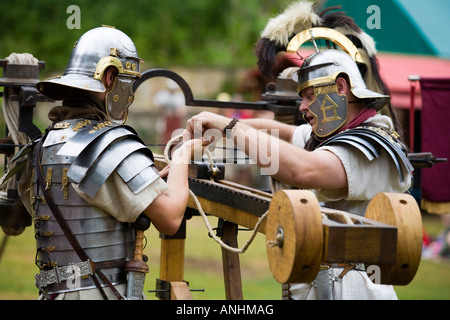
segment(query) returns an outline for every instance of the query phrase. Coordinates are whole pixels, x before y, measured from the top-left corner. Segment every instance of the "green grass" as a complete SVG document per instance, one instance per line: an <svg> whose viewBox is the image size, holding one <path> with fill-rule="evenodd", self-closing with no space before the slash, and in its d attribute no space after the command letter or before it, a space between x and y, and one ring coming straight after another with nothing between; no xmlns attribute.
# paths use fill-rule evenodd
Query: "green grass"
<svg viewBox="0 0 450 320"><path fill-rule="evenodd" d="M220 246L207 235L207 231L201 218L193 217L187 224L186 254L185 265L185 278L191 289L204 289L204 292L192 292L193 298L197 300L221 300L225 298ZM0 300L34 300L38 298L37 290L34 285L34 278L37 268L34 264L35 246L32 228L27 228L23 234L17 237L9 237L0 265ZM246 252L240 255L244 299L257 300L281 300L281 286L272 278L268 265L265 246L265 237L259 234ZM399 300L450 300L450 263L422 260L416 276L408 286L395 286ZM145 233L148 241L145 252L149 257L149 263L150 271L146 278L145 291L155 289L155 282L159 275L159 258L160 242L158 232L152 227ZM424 227L441 231L438 220L429 217L424 220ZM239 247L250 237L250 232L240 231ZM146 298L152 300L156 299L154 293L146 293ZM217 223L217 218L210 218L213 228Z"/></svg>
<svg viewBox="0 0 450 320"><path fill-rule="evenodd" d="M188 281L190 289L204 289L204 292L192 292L193 299L212 300L218 300L225 299L221 247L213 239L208 236L206 227L201 217L194 217L187 222L187 234L185 254L185 280ZM258 234L246 252L240 255L241 273L244 299L269 300L281 298L281 285L276 282L271 275L266 256L265 236ZM146 282L146 289L150 290L155 288L155 279L159 277L159 250L160 242L158 234L154 229L147 233L148 244L145 252L149 257L150 272ZM248 240L251 232L239 231L239 248ZM213 228L217 225L217 219L210 217L210 223ZM154 294L148 292L147 299L155 299ZM154 243L158 244L152 247Z"/></svg>
<svg viewBox="0 0 450 320"><path fill-rule="evenodd" d="M439 262L427 260L422 260L417 273L412 282L406 286L396 286L395 289L399 298L405 300L450 300L450 262Z"/></svg>

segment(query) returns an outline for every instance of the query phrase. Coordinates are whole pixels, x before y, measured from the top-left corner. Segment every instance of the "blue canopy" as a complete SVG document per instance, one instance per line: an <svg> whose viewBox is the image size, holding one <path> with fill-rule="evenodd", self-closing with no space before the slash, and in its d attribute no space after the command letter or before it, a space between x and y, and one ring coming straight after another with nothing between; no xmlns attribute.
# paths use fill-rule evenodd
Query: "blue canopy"
<svg viewBox="0 0 450 320"><path fill-rule="evenodd" d="M326 6L342 5L342 10L355 19L355 22L376 41L378 51L424 55L430 55L450 59L450 1L446 0L374 0L370 1L352 0L330 0L326 2Z"/></svg>

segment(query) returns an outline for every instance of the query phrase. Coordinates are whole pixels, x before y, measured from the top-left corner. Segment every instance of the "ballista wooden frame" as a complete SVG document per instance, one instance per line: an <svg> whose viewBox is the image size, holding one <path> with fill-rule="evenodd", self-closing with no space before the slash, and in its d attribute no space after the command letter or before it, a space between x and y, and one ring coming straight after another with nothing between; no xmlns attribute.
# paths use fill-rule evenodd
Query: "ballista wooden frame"
<svg viewBox="0 0 450 320"><path fill-rule="evenodd" d="M194 169L190 171L196 175L189 177L190 188L196 195L204 212L223 220L221 238L228 245L237 247L237 229L239 225L253 230L261 216L268 210L267 220L261 225L259 232L266 235L268 261L273 276L279 283L308 282L313 281L322 264L362 263L376 266L378 274L369 274L375 283L405 285L413 279L420 263L422 243L422 227L420 211L414 198L407 194L397 194L381 193L372 199L367 209L365 217L321 207L312 192L303 190L283 190L272 194L253 189L225 180L214 180L209 177L199 177L197 173L205 170ZM160 275L157 286L158 296L162 299L192 299L187 283L184 278L184 265L185 223L180 230L181 236L169 237L162 236L161 247ZM226 299L235 300L243 299L239 257L236 253L221 247ZM187 206L192 210L198 209L191 197ZM166 163L156 163L161 169Z"/></svg>

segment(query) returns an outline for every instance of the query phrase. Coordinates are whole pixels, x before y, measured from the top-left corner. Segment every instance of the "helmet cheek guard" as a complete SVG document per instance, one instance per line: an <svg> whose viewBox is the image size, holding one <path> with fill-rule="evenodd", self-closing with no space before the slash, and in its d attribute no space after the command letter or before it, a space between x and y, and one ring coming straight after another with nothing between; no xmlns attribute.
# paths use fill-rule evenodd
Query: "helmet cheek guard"
<svg viewBox="0 0 450 320"><path fill-rule="evenodd" d="M105 105L106 112L111 121L115 122L122 123L126 122L128 113L129 106L131 105L134 100L134 93L132 89L134 78L124 76L119 74L115 79L113 86L110 92L106 94Z"/></svg>
<svg viewBox="0 0 450 320"><path fill-rule="evenodd" d="M342 127L347 120L348 110L348 103L346 95L339 94L335 83L327 85L314 87L315 99L309 105L309 110L315 118L317 123L314 129L315 135L319 137L325 137L335 132Z"/></svg>
<svg viewBox="0 0 450 320"><path fill-rule="evenodd" d="M111 56L102 58L97 65L94 77L97 80L102 81L104 72L110 67L116 68L118 73L114 80L111 90L107 94L105 100L105 110L108 116L113 122L122 123L126 122L128 113L129 106L131 105L134 100L133 83L136 78L141 76L136 70L136 62L125 61L125 69L122 62L122 61L112 55L120 55L120 52L115 48L111 48ZM132 57L125 57L125 59L132 59Z"/></svg>

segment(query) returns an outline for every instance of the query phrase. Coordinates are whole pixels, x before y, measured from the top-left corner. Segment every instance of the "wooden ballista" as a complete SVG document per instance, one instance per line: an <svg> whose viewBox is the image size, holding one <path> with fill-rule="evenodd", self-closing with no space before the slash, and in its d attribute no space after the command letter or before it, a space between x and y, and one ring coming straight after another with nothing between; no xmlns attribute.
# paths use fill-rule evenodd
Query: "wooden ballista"
<svg viewBox="0 0 450 320"><path fill-rule="evenodd" d="M371 201L364 218L346 213L329 212L319 206L317 200L310 192L299 190L286 190L271 194L223 180L223 171L212 180L204 166L194 165L191 169L189 184L205 212L221 219L222 223L221 239L230 246L237 247L237 225L253 229L263 214L269 212L259 231L267 237L267 255L272 274L278 282L309 282L313 280L322 263L361 262L380 266L380 283L405 285L414 278L421 257L422 232L420 212L414 198L405 194L379 194ZM184 279L184 259L185 223L178 232L174 237L162 236L160 274L157 284L158 296L162 299L192 299L190 291ZM38 79L38 70L45 65L41 61L38 66L9 66L5 68L0 86L18 88L20 94L14 97L21 102L19 129L31 138L40 134L40 130L32 123L33 116L32 111L37 101L48 101L35 90L34 85ZM295 101L285 101L282 97L274 98L268 94L266 100L255 103L229 102L194 99L191 90L183 78L168 70L147 70L134 85L134 91L146 80L155 77L167 77L177 82L185 95L186 105L225 108L267 110L273 111L277 117L294 117L299 110ZM243 299L238 254L222 248L226 299ZM0 204L0 225L22 229L31 224L30 219L17 221L17 214L13 214L12 206L17 198L14 194L7 206ZM0 154L12 154L14 145L9 138L1 140ZM428 154L426 166L432 166L436 159ZM192 198L188 202L188 208L198 210ZM160 169L166 165L162 162L155 162ZM6 62L0 59L0 67L6 67ZM423 163L420 156L417 163ZM9 220L14 215L14 222ZM19 82L10 80L18 78Z"/></svg>
<svg viewBox="0 0 450 320"><path fill-rule="evenodd" d="M204 212L223 220L221 237L224 242L231 246L237 247L237 225L253 229L262 215L268 210L267 218L258 231L266 235L268 261L273 277L280 283L310 282L314 280L322 264L363 263L367 266L375 264L380 273L370 279L377 283L400 285L406 285L414 278L420 262L422 245L422 224L420 210L414 198L407 194L380 193L371 200L364 217L321 207L313 193L305 190L281 190L273 195L224 180L212 179L208 177L199 177L198 172L206 172L193 166L189 180L190 188L196 195ZM184 225L181 229L181 236L169 237L162 237L160 271L160 277L157 281L157 296L163 299L192 299L189 289L183 278L184 270ZM222 248L222 253L226 298L233 300L243 298L238 254ZM190 198L188 208L197 210L195 202ZM161 168L166 164L156 162L157 167Z"/></svg>

